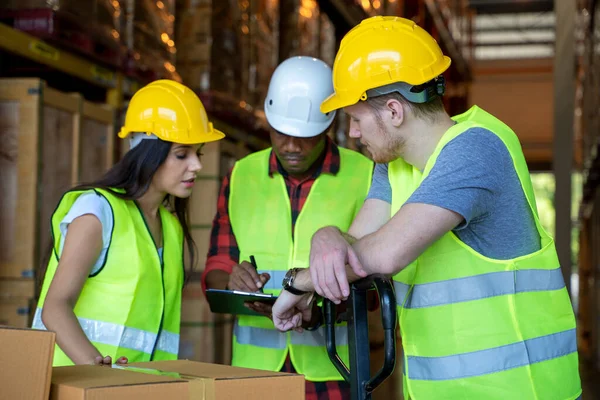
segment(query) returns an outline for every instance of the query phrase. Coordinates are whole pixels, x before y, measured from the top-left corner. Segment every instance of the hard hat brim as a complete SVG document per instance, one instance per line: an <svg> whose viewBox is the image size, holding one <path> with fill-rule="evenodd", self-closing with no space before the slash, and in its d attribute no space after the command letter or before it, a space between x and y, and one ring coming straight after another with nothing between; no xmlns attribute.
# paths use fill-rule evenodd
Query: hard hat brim
<svg viewBox="0 0 600 400"><path fill-rule="evenodd" d="M218 130L213 128L211 132L202 135L202 140L196 140L181 138L176 139L178 140L168 140L165 138L161 138L162 140L174 143L190 145L212 142L217 141L223 139L226 135L222 132ZM119 138L124 139L130 135L133 132L139 131L140 132L146 131L142 129L138 130L128 130L122 128L118 135Z"/></svg>
<svg viewBox="0 0 600 400"><path fill-rule="evenodd" d="M355 98L349 98L348 94L345 96L341 96L337 93L333 93L320 104L320 110L322 113L326 113L334 111L355 104L360 100L360 96L358 96L354 99Z"/></svg>
<svg viewBox="0 0 600 400"><path fill-rule="evenodd" d="M278 132L290 136L302 138L308 138L318 136L327 130L332 123L335 117L335 113L329 115L327 120L322 122L307 122L299 121L297 122L277 115L269 112L266 109L265 115L270 126Z"/></svg>
<svg viewBox="0 0 600 400"><path fill-rule="evenodd" d="M189 145L198 144L212 142L217 141L223 139L226 135L222 132L216 129L213 129L211 133L205 134L203 136L201 141L193 140L188 141L190 142L181 141L179 140L173 143L184 144L191 144Z"/></svg>

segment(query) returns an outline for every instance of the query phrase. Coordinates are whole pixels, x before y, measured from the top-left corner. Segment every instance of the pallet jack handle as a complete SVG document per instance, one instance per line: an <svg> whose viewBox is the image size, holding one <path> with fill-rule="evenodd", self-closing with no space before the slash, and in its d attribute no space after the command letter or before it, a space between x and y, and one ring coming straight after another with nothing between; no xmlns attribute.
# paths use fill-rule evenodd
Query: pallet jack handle
<svg viewBox="0 0 600 400"><path fill-rule="evenodd" d="M350 295L348 299L348 318L347 322L349 355L350 367L346 366L337 352L335 332L336 312L336 305L325 298L324 302L324 309L326 329L326 345L329 358L345 380L351 384L352 400L370 400L372 392L388 378L393 372L395 367L396 339L395 331L397 319L396 301L393 286L390 280L383 275L375 274L350 284ZM370 351L368 329L367 292L374 288L378 291L384 334L384 363L375 376L370 377Z"/></svg>

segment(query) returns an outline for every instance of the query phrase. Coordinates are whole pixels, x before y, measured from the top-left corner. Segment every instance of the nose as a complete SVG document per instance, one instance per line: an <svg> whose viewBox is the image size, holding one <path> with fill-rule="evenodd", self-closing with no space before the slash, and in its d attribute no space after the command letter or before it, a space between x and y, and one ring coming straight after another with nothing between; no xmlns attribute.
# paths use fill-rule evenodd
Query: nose
<svg viewBox="0 0 600 400"><path fill-rule="evenodd" d="M190 171L195 173L199 172L202 168L202 164L199 157L196 155L194 155L190 163L189 168Z"/></svg>
<svg viewBox="0 0 600 400"><path fill-rule="evenodd" d="M349 133L349 137L354 138L360 138L361 136L359 127L357 122L351 120L350 123Z"/></svg>
<svg viewBox="0 0 600 400"><path fill-rule="evenodd" d="M301 138L294 137L290 136L287 136L284 143L283 148L284 152L289 153L299 153L302 151L301 142Z"/></svg>

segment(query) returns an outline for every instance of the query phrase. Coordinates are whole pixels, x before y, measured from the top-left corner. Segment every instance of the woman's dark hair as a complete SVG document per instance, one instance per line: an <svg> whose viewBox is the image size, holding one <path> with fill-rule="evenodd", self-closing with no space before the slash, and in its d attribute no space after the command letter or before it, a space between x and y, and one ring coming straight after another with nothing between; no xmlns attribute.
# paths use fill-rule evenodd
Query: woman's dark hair
<svg viewBox="0 0 600 400"><path fill-rule="evenodd" d="M165 162L171 149L172 143L158 139L154 140L143 140L135 147L127 152L122 159L118 162L102 177L96 181L79 185L70 190L89 190L97 188L103 189L124 200L136 200L146 193L158 168ZM192 270L196 259L196 246L190 232L190 227L188 215L188 198L180 198L167 194L162 204L175 214L182 227L185 241L187 245L190 264ZM53 243L51 244L46 257L41 266L38 285L40 289L43 282L46 268L51 255ZM185 281L187 282L189 275L186 270Z"/></svg>

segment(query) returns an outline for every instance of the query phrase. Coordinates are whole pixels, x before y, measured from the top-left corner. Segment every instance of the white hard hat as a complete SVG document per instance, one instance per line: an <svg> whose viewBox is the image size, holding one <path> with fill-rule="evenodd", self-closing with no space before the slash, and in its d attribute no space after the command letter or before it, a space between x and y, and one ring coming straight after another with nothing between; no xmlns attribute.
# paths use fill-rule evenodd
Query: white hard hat
<svg viewBox="0 0 600 400"><path fill-rule="evenodd" d="M332 80L332 70L326 63L313 57L299 56L287 59L276 68L270 81L264 107L266 118L271 127L283 134L298 137L314 137L324 132L331 124L335 116L335 111L324 114L320 112L320 106L323 101L334 92Z"/></svg>

